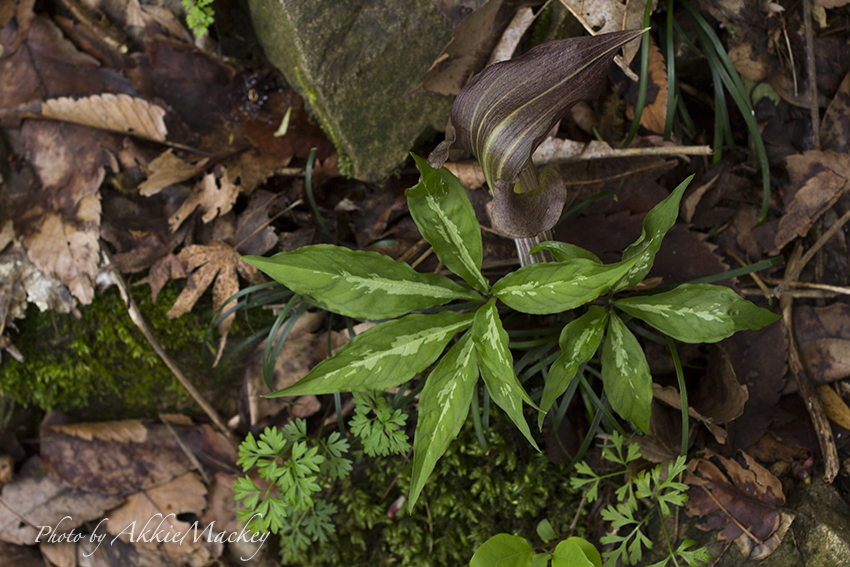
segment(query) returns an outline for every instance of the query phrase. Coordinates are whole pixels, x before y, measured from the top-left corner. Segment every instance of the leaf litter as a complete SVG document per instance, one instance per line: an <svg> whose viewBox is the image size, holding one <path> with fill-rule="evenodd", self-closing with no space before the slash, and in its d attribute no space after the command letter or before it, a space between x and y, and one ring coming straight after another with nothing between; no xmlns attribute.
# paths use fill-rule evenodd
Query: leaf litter
<svg viewBox="0 0 850 567"><path fill-rule="evenodd" d="M96 4L118 39L85 32L84 21L59 16L52 20L33 12L33 2L7 2L0 6L0 75L11 79L0 82L0 120L19 169L0 168L0 347L14 352L15 323L31 301L43 309L70 312L93 298L105 240L122 274L145 270L154 300L169 280L187 278L182 292L169 313L173 318L190 311L210 287L215 308L255 277L239 254L262 254L323 239L304 203L308 189L314 192L330 227L362 249L370 246L418 264L418 270L440 270L434 255L420 249L400 195L410 175L382 189L337 179L332 145L310 121L301 99L276 79L259 78L188 43L189 34L170 10L137 3L102 0ZM569 174L574 204L605 190L618 196L588 205L561 225L558 237L589 248L609 262L639 233L643 214L666 194L670 176L685 170L702 175L701 187L659 254L652 285L668 285L720 273L742 260L752 262L789 250L796 242L810 246L846 208L849 62L835 34L816 37L822 116L820 149L806 147L807 118L785 100L801 106L778 13L766 2L760 20L732 3L707 7L719 21L758 33L728 35L731 64L768 94L756 108L777 178L770 221L757 226L760 193L745 155L746 141L712 169L699 158L625 158L567 117L549 143L560 170ZM692 448L740 451L743 462L710 452L692 462L693 511L753 557L767 557L789 527L781 486L753 457L783 465L800 479L819 445L787 431L812 429L805 416L789 421L794 382L786 379L787 336L781 324L756 332L740 333L717 347L681 351L689 378ZM40 464L33 464L5 487L12 492L40 465L54 485L32 488L36 514L51 513L55 478L63 478L62 494L92 508L88 516L121 519L112 500L96 505L103 492L130 496L123 510L125 523L158 510L180 510L233 530L232 489L232 446L210 427L187 421L175 427L215 480L206 484L163 423L128 421L85 426L43 426ZM847 405L840 393L849 369L843 304L816 290L823 305L809 304L798 286L790 288L797 298L794 332L814 381L836 384L818 392L835 426L846 425ZM423 80L423 88L453 93L484 63L513 13L492 1L455 29L480 26L473 35L459 34ZM259 349L244 370L239 423L254 428L321 411L320 399L273 400L257 397L265 386ZM307 311L286 343L275 370L275 387L292 383L328 354L320 313ZM651 430L644 453L661 461L678 454L681 434L677 390L669 368L658 372ZM644 2L561 1L591 33L642 26ZM667 64L656 46L650 52L650 81L657 88L642 116L641 148L663 148L672 144L650 134L663 132ZM221 549L140 549L119 541L113 551L123 565L170 565L218 557ZM600 133L627 116L628 104L616 93L587 107ZM692 77L678 76L689 108L713 115L703 99L686 90L711 89ZM485 233L485 268L511 259L502 239ZM57 565L93 550L81 544L77 549L41 546L43 554ZM296 181L311 146L320 148L312 188ZM742 293L760 293L747 275L724 282ZM471 195L483 226L488 229L484 190ZM705 122L692 140L695 146L710 142L712 124ZM260 108L245 102L252 89L268 95ZM840 257L843 231L823 249ZM274 136L288 110L293 122L284 137ZM30 167L32 184L12 192L10 180L24 180ZM219 356L233 318L219 325ZM799 284L819 282L815 266L801 276ZM347 331L332 331L333 350L347 340ZM782 269L772 269L762 281L774 286ZM136 36L126 31L147 27L158 32ZM0 534L21 530L16 518ZM626 62L638 54L637 44L626 49ZM469 185L482 185L473 166ZM133 215L147 225L130 227ZM717 509L707 490L724 506Z"/></svg>

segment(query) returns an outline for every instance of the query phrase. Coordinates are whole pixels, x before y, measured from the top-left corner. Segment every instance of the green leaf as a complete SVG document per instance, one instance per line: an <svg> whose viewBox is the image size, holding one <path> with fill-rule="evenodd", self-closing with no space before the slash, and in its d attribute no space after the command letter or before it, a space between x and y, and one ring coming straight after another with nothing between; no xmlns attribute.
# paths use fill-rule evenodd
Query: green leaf
<svg viewBox="0 0 850 567"><path fill-rule="evenodd" d="M458 434L466 419L479 375L475 348L471 333L466 333L448 352L430 374L421 393L419 404L419 417L415 432L413 466L409 496L409 509L412 510L426 481L440 457L444 454L450 443Z"/></svg>
<svg viewBox="0 0 850 567"><path fill-rule="evenodd" d="M635 259L635 261L624 278L613 288L615 292L632 287L639 283L651 269L656 255L667 232L675 223L678 214L679 204L685 190L693 178L693 174L675 188L671 194L652 209L645 217L641 236L623 252L623 260Z"/></svg>
<svg viewBox="0 0 850 567"><path fill-rule="evenodd" d="M548 567L549 561L551 554L547 553L535 553L532 558L531 567Z"/></svg>
<svg viewBox="0 0 850 567"><path fill-rule="evenodd" d="M544 417L556 399L564 393L575 376L579 366L592 358L602 340L604 328L608 318L607 312L601 306L591 306L586 314L565 326L561 333L559 341L562 353L550 368L540 405L541 412L538 418L538 424L541 429Z"/></svg>
<svg viewBox="0 0 850 567"><path fill-rule="evenodd" d="M584 258L577 258L563 262L531 264L506 275L493 286L493 294L510 307L520 312L534 314L552 314L576 308L594 299L606 291L629 271L632 261L608 265L601 265L592 260Z"/></svg>
<svg viewBox="0 0 850 567"><path fill-rule="evenodd" d="M492 537L480 546L473 556L469 564L470 567L530 567L532 562L533 550L530 544L522 537L506 534L499 534Z"/></svg>
<svg viewBox="0 0 850 567"><path fill-rule="evenodd" d="M421 174L420 182L405 191L410 212L422 235L432 246L439 260L454 273L460 276L474 288L484 293L489 292L489 283L481 272L483 254L482 247L481 230L473 209L465 190L458 179L447 168L435 169L415 154L411 154L416 162Z"/></svg>
<svg viewBox="0 0 850 567"><path fill-rule="evenodd" d="M730 336L738 331L750 329L755 330L781 319L781 316L759 307L737 295L734 291L726 287L706 284L683 284L670 291L647 296L639 296L622 299L615 302L616 306L631 315L643 320L660 331L678 340L688 343L705 343L716 342Z"/></svg>
<svg viewBox="0 0 850 567"><path fill-rule="evenodd" d="M584 258L592 261L598 264L602 264L601 260L593 253L585 249L575 245L564 242L554 241L547 241L539 244L530 251L531 254L541 251L546 250L550 251L558 262L562 262L577 258Z"/></svg>
<svg viewBox="0 0 850 567"><path fill-rule="evenodd" d="M582 538L576 537L571 537L558 544L553 553L552 563L553 567L601 567L602 563L602 559L600 554L596 548L590 543Z"/></svg>
<svg viewBox="0 0 850 567"><path fill-rule="evenodd" d="M472 323L473 315L444 312L433 315L409 315L400 319L380 324L356 336L333 357L322 362L296 383L289 387L272 393L268 397L331 393L346 391L384 390L404 383L426 368L437 359L452 336L468 327Z"/></svg>
<svg viewBox="0 0 850 567"><path fill-rule="evenodd" d="M508 336L501 323L495 303L495 299L491 299L488 303L478 309L475 314L472 329L472 334L477 353L479 369L492 398L497 405L504 410L509 417L535 448L539 449L532 436L522 410L522 401L534 406L533 402L522 386L513 369L513 360L508 345Z"/></svg>
<svg viewBox="0 0 850 567"><path fill-rule="evenodd" d="M615 313L611 313L607 336L603 348L601 361L604 390L613 409L623 418L632 420L642 431L648 432L652 394L652 381L649 367L642 349L636 338Z"/></svg>
<svg viewBox="0 0 850 567"><path fill-rule="evenodd" d="M557 535L548 519L545 519L540 521L537 525L536 530L539 537L545 542L551 541L553 539L558 536Z"/></svg>
<svg viewBox="0 0 850 567"><path fill-rule="evenodd" d="M420 274L407 265L375 252L354 251L331 245L315 245L301 248L292 252L281 253L269 258L245 255L244 260L295 292L316 299L332 310L349 317L378 320L398 317L410 311L442 305L456 299L481 300L478 294L438 274Z"/></svg>

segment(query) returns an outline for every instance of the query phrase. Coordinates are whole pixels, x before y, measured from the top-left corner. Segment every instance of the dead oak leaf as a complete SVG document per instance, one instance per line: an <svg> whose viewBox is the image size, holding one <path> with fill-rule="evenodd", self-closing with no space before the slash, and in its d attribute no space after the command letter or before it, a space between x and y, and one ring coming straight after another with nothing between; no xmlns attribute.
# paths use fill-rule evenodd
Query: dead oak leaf
<svg viewBox="0 0 850 567"><path fill-rule="evenodd" d="M186 247L178 254L178 258L190 275L184 289L166 315L170 319L178 317L190 311L200 297L213 281L213 307L217 310L223 306L226 300L239 291L238 274L250 282L257 273L257 269L242 261L241 256L232 247L221 241L215 240L206 245L191 245ZM221 338L219 353L223 346L229 329L235 317L233 313L219 323L218 328Z"/></svg>
<svg viewBox="0 0 850 567"><path fill-rule="evenodd" d="M699 528L709 531L726 524L725 528L719 533L719 539L731 541L746 533L760 543L771 537L781 525L780 507L785 504L785 498L780 481L745 452L741 452L746 462L746 468L735 461L707 451L703 458L693 460L689 464L690 472L685 482L692 487L688 492L689 499L686 503L686 512L691 516L709 516ZM721 464L725 472L715 464L715 460Z"/></svg>
<svg viewBox="0 0 850 567"><path fill-rule="evenodd" d="M143 99L125 94L116 94L107 93L78 99L67 97L47 100L41 103L41 114L46 118L74 123L95 128L133 135L164 143L167 135L167 129L164 121L165 111L162 107L150 103Z"/></svg>
<svg viewBox="0 0 850 567"><path fill-rule="evenodd" d="M561 0L561 2L573 15L591 35L595 35L624 30L643 28L643 14L648 0L633 0L629 2L622 2L615 0ZM640 38L630 41L623 48L625 63L629 65L636 54L640 45ZM652 2L654 7L658 0Z"/></svg>
<svg viewBox="0 0 850 567"><path fill-rule="evenodd" d="M668 86L668 80L665 60L658 46L652 38L650 38L649 53L649 64L648 68L651 92L654 91L654 99L649 92L643 109L640 122L642 126L655 133L663 134L665 129L667 110ZM626 115L631 121L634 117L634 105L628 104L626 111Z"/></svg>
<svg viewBox="0 0 850 567"><path fill-rule="evenodd" d="M238 185L232 173L222 165L217 165L213 172L207 173L197 185L183 204L169 219L169 225L172 231L176 231L186 218L194 212L199 206L203 212L202 221L207 224L218 216L223 215L231 210L242 187Z"/></svg>
<svg viewBox="0 0 850 567"><path fill-rule="evenodd" d="M209 160L207 158L194 162L185 161L174 155L173 150L169 149L151 161L145 168L148 172L148 178L138 186L140 194L147 197L158 193L164 188L174 184L182 182L193 177L204 170Z"/></svg>

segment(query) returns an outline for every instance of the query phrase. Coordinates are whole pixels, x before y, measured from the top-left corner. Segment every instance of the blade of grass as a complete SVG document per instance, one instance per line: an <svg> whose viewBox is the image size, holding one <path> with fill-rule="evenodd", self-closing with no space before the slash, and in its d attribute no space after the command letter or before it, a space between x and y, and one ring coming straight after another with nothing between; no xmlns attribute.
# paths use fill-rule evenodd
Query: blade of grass
<svg viewBox="0 0 850 567"><path fill-rule="evenodd" d="M665 335L671 352L676 372L680 394L681 402L682 436L681 456L686 457L687 455L689 440L689 407L687 390L682 368L674 340L670 337Z"/></svg>
<svg viewBox="0 0 850 567"><path fill-rule="evenodd" d="M489 451L489 446L488 444L482 428L481 419L479 408L478 391L476 391L472 397L471 406L471 412L473 420L473 424L480 447L485 453ZM486 384L484 388L486 392Z"/></svg>
<svg viewBox="0 0 850 567"><path fill-rule="evenodd" d="M305 173L305 187L308 200L318 223L323 233L329 236L331 236L329 232L322 216L319 210L313 193L312 184L312 174L317 148L313 148L309 151Z"/></svg>
<svg viewBox="0 0 850 567"><path fill-rule="evenodd" d="M667 17L664 38L666 56L668 88L667 109L664 136L665 140L670 140L675 115L676 101L675 103L676 91L675 54L675 47L673 39L673 23L674 17L673 0L667 0Z"/></svg>
<svg viewBox="0 0 850 567"><path fill-rule="evenodd" d="M596 201L606 196L614 194L610 191L603 191L586 199L577 204L561 215L560 219L556 223L553 228L555 228L569 217Z"/></svg>
<svg viewBox="0 0 850 567"><path fill-rule="evenodd" d="M264 350L262 367L264 379L269 390L273 392L273 365L271 356L274 345L279 330L283 325L291 309L300 298L300 296L294 295L287 303L278 316L269 333ZM280 349L280 347L275 352L275 358Z"/></svg>
<svg viewBox="0 0 850 567"><path fill-rule="evenodd" d="M625 430L620 424L610 411L610 407L607 401L603 402L604 394L602 399L595 393L587 380L581 371L576 374L581 383L582 390L589 398L597 414L602 412L607 424L611 430L616 430L624 436L627 436ZM588 365L587 370L601 379L601 375L593 368Z"/></svg>

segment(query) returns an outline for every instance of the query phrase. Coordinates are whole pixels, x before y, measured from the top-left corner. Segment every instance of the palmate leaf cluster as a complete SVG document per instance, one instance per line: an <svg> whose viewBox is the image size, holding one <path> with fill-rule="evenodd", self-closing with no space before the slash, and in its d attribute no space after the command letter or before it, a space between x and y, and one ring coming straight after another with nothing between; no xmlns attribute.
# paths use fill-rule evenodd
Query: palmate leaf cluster
<svg viewBox="0 0 850 567"><path fill-rule="evenodd" d="M650 271L664 236L674 223L689 178L646 215L641 236L624 251L622 261L606 265L588 251L562 243L543 243L558 261L526 266L505 276L491 286L481 271L483 253L480 229L469 200L459 181L446 168L436 170L414 155L422 175L420 183L406 191L412 217L442 263L462 279L462 284L438 274L420 274L405 264L379 254L326 245L309 246L269 258L245 256L245 260L292 290L350 318L387 320L357 336L331 358L319 364L297 383L271 396L286 396L386 389L400 386L431 367L420 395L413 458L413 478L408 499L411 510L430 474L467 417L478 379L482 378L494 403L503 410L531 445L537 448L522 409L525 403L538 410L539 423L557 398L566 391L580 364L587 362L600 348L603 388L613 410L643 431L648 431L653 384L643 350L627 324L630 318L640 319L673 338L687 342L714 342L743 329L758 329L779 317L746 301L725 286L684 285L662 293L621 298L616 294L637 285ZM563 353L550 367L540 406L534 404L517 377L497 301L521 313L548 315L575 309L608 294L607 306L591 305L585 314L564 327L559 342ZM461 307L428 314L411 313L444 305L454 300L466 301Z"/></svg>
<svg viewBox="0 0 850 567"><path fill-rule="evenodd" d="M404 430L404 425L408 416L399 409L393 409L384 396L373 393L355 393L355 415L349 423L352 433L360 438L363 445L365 454L371 457L406 453L410 450L410 446L407 435ZM369 416L374 413L374 417Z"/></svg>
<svg viewBox="0 0 850 567"><path fill-rule="evenodd" d="M242 500L245 508L237 511L237 517L254 531L280 533L294 551L304 549L313 541L325 541L334 528L331 517L336 511L336 506L316 497L325 481L343 478L351 472L351 462L347 457L349 446L347 441L336 431L326 439L319 440L307 437L306 421L298 419L280 429L267 427L257 440L250 432L239 448L239 463L245 472L254 468L266 487L261 489L249 476L240 477L235 484L235 500Z"/></svg>
<svg viewBox="0 0 850 567"><path fill-rule="evenodd" d="M688 485L677 481L680 474L687 470L686 460L683 455L665 465L659 465L648 471L643 471L636 475L630 474L630 463L640 458L637 444L626 445L625 438L615 432L611 437L611 444L603 448L603 458L622 467L615 472L602 476L595 474L585 461L576 466L577 475L570 478L571 487L586 491L588 503L598 499L598 488L605 479L614 477L626 479L616 491L617 503L606 506L601 512L603 519L610 523L611 529L600 541L614 546L613 550L602 553L608 563L615 564L618 560L627 565L634 565L642 561L644 549L652 549L653 543L641 530L651 515L639 516L639 500L646 499L661 516L662 522L673 513L673 507L682 506L687 499ZM694 542L687 540L674 549L672 543L667 540L668 552L666 557L651 567L663 567L670 559L679 558L692 567L698 567L698 561L706 562L712 559L704 548L688 551Z"/></svg>

